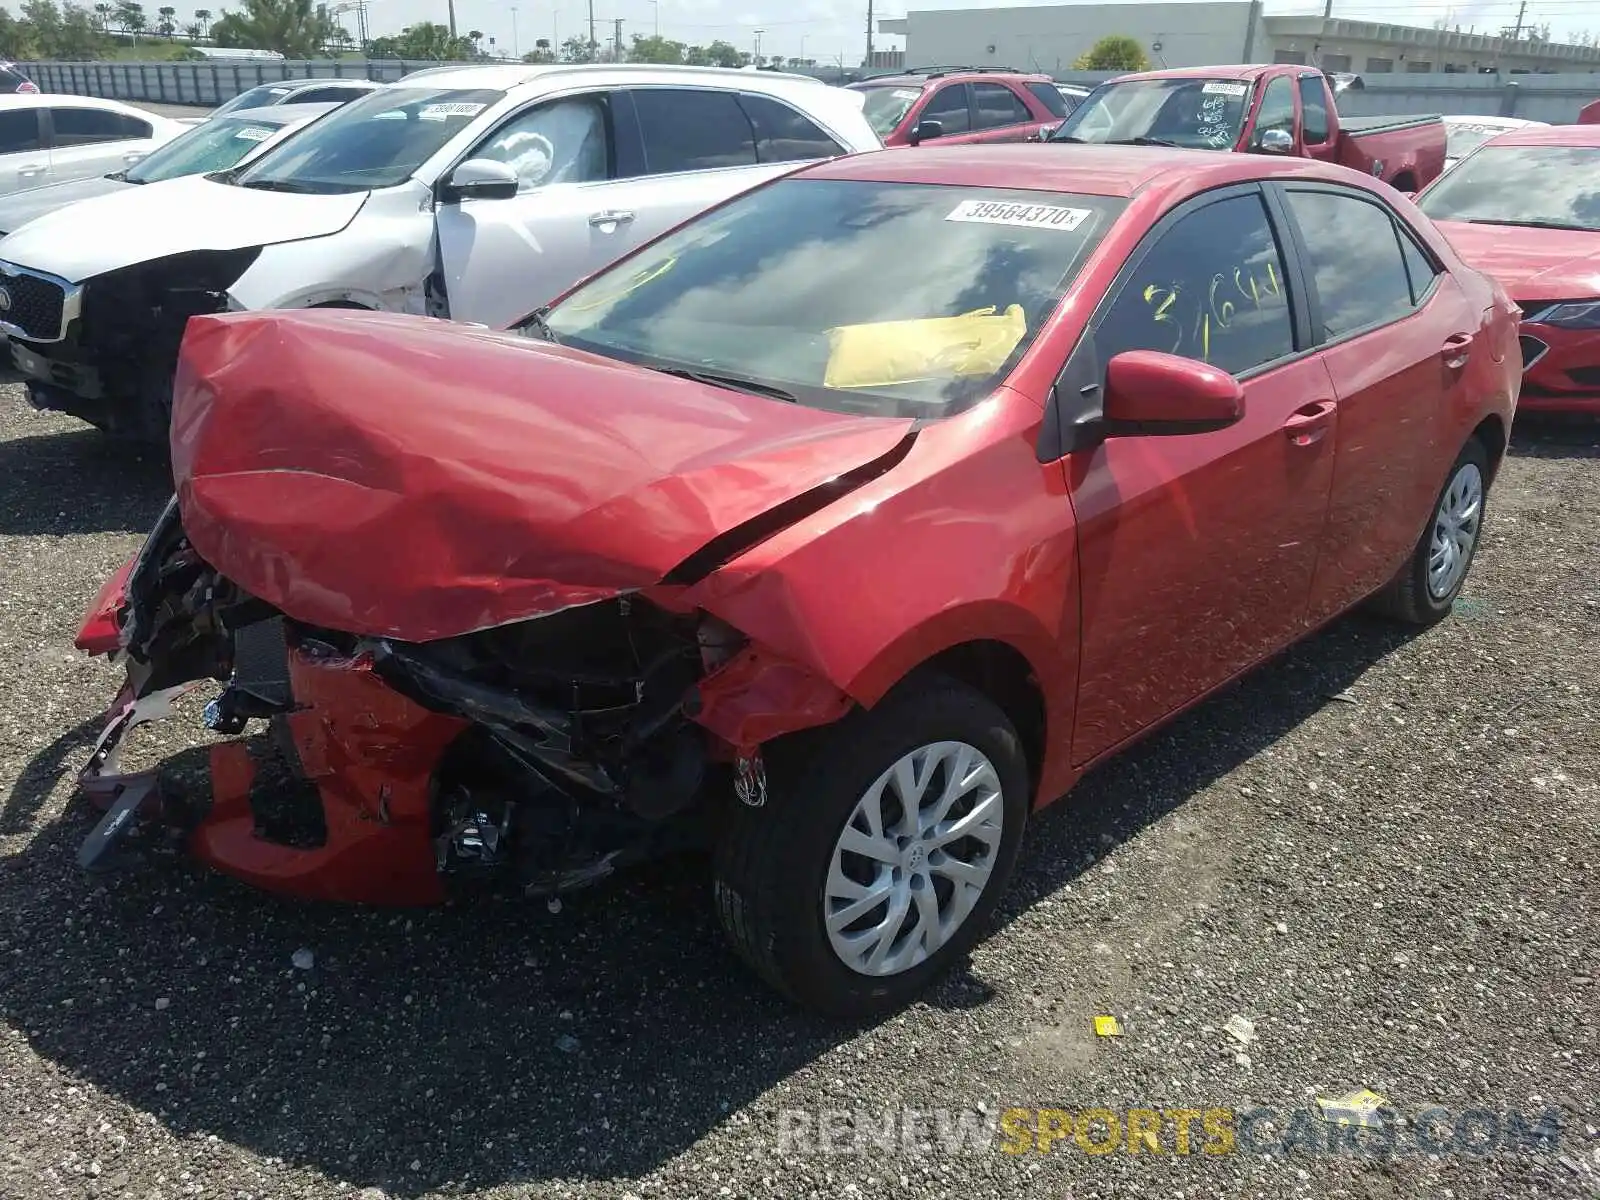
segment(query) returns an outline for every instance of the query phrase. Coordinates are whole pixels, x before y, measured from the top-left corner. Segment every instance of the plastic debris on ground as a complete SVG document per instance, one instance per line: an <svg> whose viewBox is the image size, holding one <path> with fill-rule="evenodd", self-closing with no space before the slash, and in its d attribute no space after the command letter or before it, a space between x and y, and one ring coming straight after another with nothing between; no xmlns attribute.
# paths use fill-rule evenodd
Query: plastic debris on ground
<svg viewBox="0 0 1600 1200"><path fill-rule="evenodd" d="M1382 1127L1379 1110L1389 1105L1386 1098L1366 1088L1358 1088L1340 1097L1330 1098L1318 1097L1317 1101L1323 1120L1330 1123L1371 1128Z"/></svg>
<svg viewBox="0 0 1600 1200"><path fill-rule="evenodd" d="M1122 1027L1115 1016L1094 1016L1093 1023L1096 1035L1102 1037L1120 1037L1123 1033Z"/></svg>

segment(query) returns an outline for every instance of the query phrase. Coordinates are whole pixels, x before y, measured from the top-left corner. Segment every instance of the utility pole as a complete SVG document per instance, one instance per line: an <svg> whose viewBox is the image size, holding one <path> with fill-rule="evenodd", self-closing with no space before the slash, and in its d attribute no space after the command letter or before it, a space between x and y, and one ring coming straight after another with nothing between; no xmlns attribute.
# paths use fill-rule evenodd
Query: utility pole
<svg viewBox="0 0 1600 1200"><path fill-rule="evenodd" d="M866 25L866 57L864 66L869 69L873 66L873 44L874 22L873 0L867 0Z"/></svg>
<svg viewBox="0 0 1600 1200"><path fill-rule="evenodd" d="M448 24L449 36L453 42L457 35L457 29L455 7L454 0L448 0Z"/></svg>
<svg viewBox="0 0 1600 1200"><path fill-rule="evenodd" d="M1524 21L1526 9L1526 0L1522 0L1519 9L1515 27L1511 37L1513 41L1519 40Z"/></svg>
<svg viewBox="0 0 1600 1200"><path fill-rule="evenodd" d="M1257 29L1261 21L1262 9L1262 0L1253 0L1248 9L1247 20L1247 26L1242 57L1243 63L1253 63L1253 50Z"/></svg>
<svg viewBox="0 0 1600 1200"><path fill-rule="evenodd" d="M596 37L596 26L593 0L589 0L588 7L588 55L589 61L594 61L598 44Z"/></svg>
<svg viewBox="0 0 1600 1200"><path fill-rule="evenodd" d="M614 61L621 62L624 58L624 49L622 37L622 28L625 20L617 17L614 21L614 34L613 38L614 56Z"/></svg>
<svg viewBox="0 0 1600 1200"><path fill-rule="evenodd" d="M513 39L513 59L520 59L517 29L517 6L513 5L509 9L511 18Z"/></svg>
<svg viewBox="0 0 1600 1200"><path fill-rule="evenodd" d="M764 30L756 28L753 32L754 37L753 46L753 56L754 64L758 66L761 65L761 38Z"/></svg>
<svg viewBox="0 0 1600 1200"><path fill-rule="evenodd" d="M1325 0L1325 4L1323 14L1323 19L1325 22L1332 17L1333 0Z"/></svg>

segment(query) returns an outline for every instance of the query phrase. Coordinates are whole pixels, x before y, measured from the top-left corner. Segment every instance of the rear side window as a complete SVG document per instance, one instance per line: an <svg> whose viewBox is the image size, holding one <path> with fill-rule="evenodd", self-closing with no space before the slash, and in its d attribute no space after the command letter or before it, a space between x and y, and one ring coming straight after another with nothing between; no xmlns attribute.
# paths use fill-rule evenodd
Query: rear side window
<svg viewBox="0 0 1600 1200"><path fill-rule="evenodd" d="M365 94L362 90L344 87L334 87L316 89L296 95L294 103L331 103L340 104L348 102Z"/></svg>
<svg viewBox="0 0 1600 1200"><path fill-rule="evenodd" d="M785 104L770 97L746 93L739 96L739 102L754 129L757 155L761 162L785 162L811 160L832 157L847 152L833 138L807 117Z"/></svg>
<svg viewBox="0 0 1600 1200"><path fill-rule="evenodd" d="M147 123L123 114L88 108L54 108L50 110L54 132L54 144L58 146L75 146L122 139L151 137L152 127Z"/></svg>
<svg viewBox="0 0 1600 1200"><path fill-rule="evenodd" d="M1136 349L1160 351L1203 361L1238 375L1294 352L1293 318L1286 291L1283 260L1260 196L1242 195L1207 204L1170 225L1132 271L1095 331L1095 347L1102 365L1118 353Z"/></svg>
<svg viewBox="0 0 1600 1200"><path fill-rule="evenodd" d="M667 88L637 90L633 93L649 174L661 174L752 165L758 162L754 127L732 92Z"/></svg>
<svg viewBox="0 0 1600 1200"><path fill-rule="evenodd" d="M1303 139L1305 143L1314 145L1326 142L1330 135L1330 124L1327 102L1326 86L1320 77L1313 76L1302 76L1299 82L1302 116Z"/></svg>
<svg viewBox="0 0 1600 1200"><path fill-rule="evenodd" d="M1025 123L1032 119L1031 114L1020 98L1006 86L989 83L976 83L971 85L977 129L990 129Z"/></svg>
<svg viewBox="0 0 1600 1200"><path fill-rule="evenodd" d="M1065 117L1070 112L1067 100L1053 85L1039 82L1031 82L1026 85L1029 91L1045 108L1054 117Z"/></svg>
<svg viewBox="0 0 1600 1200"><path fill-rule="evenodd" d="M1309 253L1315 286L1320 303L1323 338L1331 341L1365 328L1396 320L1412 311L1414 304L1411 282L1393 217L1377 204L1344 193L1290 190L1286 197Z"/></svg>
<svg viewBox="0 0 1600 1200"><path fill-rule="evenodd" d="M22 110L0 111L0 153L12 153L35 150L41 147L36 109L20 109Z"/></svg>

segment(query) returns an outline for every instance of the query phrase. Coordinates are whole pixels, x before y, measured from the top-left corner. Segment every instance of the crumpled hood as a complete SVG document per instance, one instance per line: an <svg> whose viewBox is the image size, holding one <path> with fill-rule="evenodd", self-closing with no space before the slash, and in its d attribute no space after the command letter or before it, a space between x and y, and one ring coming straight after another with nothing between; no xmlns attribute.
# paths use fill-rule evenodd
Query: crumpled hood
<svg viewBox="0 0 1600 1200"><path fill-rule="evenodd" d="M368 193L309 195L265 191L215 183L200 175L123 188L114 194L95 197L42 216L0 240L0 259L76 283L119 268L191 251L237 249L331 235L345 228L361 208Z"/></svg>
<svg viewBox="0 0 1600 1200"><path fill-rule="evenodd" d="M676 378L567 348L420 317L321 311L274 311L193 318L183 345L174 393L173 468L185 530L201 555L226 577L300 621L340 631L419 642L455 636L650 586L714 538L902 447L913 422L830 413Z"/></svg>
<svg viewBox="0 0 1600 1200"><path fill-rule="evenodd" d="M0 199L0 233L14 232L24 224L73 203L126 190L138 186L103 176L95 176L86 179L72 180L14 193Z"/></svg>
<svg viewBox="0 0 1600 1200"><path fill-rule="evenodd" d="M1600 233L1593 233L1447 221L1438 221L1441 230L1468 265L1499 279L1513 298L1519 302L1600 297Z"/></svg>

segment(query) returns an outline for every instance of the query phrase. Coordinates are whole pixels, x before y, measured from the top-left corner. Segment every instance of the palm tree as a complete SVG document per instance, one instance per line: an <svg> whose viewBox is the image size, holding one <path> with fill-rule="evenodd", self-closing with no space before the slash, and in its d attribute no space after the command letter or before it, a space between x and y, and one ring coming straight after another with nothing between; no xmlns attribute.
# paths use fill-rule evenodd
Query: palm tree
<svg viewBox="0 0 1600 1200"><path fill-rule="evenodd" d="M109 30L112 15L115 11L112 3L102 2L94 4L94 11L96 15L99 29L103 33Z"/></svg>
<svg viewBox="0 0 1600 1200"><path fill-rule="evenodd" d="M175 19L176 8L168 6L158 8L159 21L156 29L160 35L171 39L176 31Z"/></svg>
<svg viewBox="0 0 1600 1200"><path fill-rule="evenodd" d="M313 58L334 34L334 24L321 6L314 7L311 0L245 0L243 12L223 12L211 29L212 38L218 45L273 50L292 60Z"/></svg>
<svg viewBox="0 0 1600 1200"><path fill-rule="evenodd" d="M195 22L200 26L201 30L200 37L204 37L213 15L209 9L200 8L195 10L194 14Z"/></svg>

